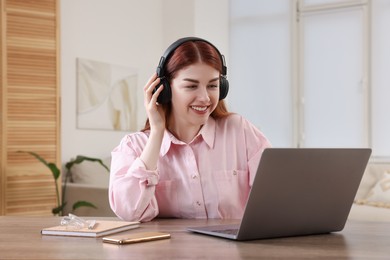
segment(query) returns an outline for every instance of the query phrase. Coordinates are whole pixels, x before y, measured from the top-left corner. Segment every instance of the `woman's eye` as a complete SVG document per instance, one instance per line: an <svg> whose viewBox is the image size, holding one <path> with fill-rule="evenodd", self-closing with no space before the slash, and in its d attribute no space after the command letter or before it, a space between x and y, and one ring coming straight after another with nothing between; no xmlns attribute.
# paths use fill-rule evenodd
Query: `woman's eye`
<svg viewBox="0 0 390 260"><path fill-rule="evenodd" d="M198 86L194 85L190 85L185 88L192 89L194 89Z"/></svg>
<svg viewBox="0 0 390 260"><path fill-rule="evenodd" d="M209 88L218 88L218 85L209 85Z"/></svg>

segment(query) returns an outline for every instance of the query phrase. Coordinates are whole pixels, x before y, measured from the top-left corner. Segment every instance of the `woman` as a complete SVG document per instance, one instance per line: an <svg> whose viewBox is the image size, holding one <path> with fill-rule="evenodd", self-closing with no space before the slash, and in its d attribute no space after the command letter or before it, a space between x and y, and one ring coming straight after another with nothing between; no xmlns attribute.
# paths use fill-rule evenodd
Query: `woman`
<svg viewBox="0 0 390 260"><path fill-rule="evenodd" d="M126 135L112 153L112 157L109 194L111 208L120 218L129 221L149 221L156 217L197 218L214 218L237 219L241 218L261 155L265 148L270 147L270 143L262 133L248 121L239 115L228 112L223 100L227 94L228 88L224 58L212 44L203 39L191 37L180 39L169 47L162 57L156 73L149 79L144 88L144 104L148 117L145 127L142 131Z"/></svg>

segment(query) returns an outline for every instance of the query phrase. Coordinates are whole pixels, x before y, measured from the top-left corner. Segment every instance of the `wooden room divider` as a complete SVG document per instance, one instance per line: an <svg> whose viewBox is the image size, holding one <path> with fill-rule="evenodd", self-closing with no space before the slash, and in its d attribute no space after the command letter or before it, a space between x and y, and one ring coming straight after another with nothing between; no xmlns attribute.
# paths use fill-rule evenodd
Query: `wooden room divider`
<svg viewBox="0 0 390 260"><path fill-rule="evenodd" d="M1 149L0 164L1 168L0 177L0 215L51 215L51 209L57 205L57 200L53 176L48 168L31 155L17 151L29 151L37 153L47 160L61 167L60 148L60 109L59 26L59 0L0 0L1 6L0 33L1 37L0 60L0 107L1 111L0 140Z"/></svg>

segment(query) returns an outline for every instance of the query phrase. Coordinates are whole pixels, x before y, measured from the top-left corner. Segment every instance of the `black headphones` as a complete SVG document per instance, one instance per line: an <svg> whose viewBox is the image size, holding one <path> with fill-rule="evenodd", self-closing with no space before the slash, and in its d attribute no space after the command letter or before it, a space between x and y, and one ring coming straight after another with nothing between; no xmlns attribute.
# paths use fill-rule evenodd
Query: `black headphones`
<svg viewBox="0 0 390 260"><path fill-rule="evenodd" d="M168 80L165 76L165 69L164 69L166 62L170 57L175 50L182 44L189 41L200 41L205 42L211 45L216 50L220 57L222 64L222 71L220 79L220 93L219 100L223 99L227 96L229 88L229 83L226 76L227 74L227 68L225 62L225 58L214 45L207 41L203 39L195 37L186 37L178 40L171 44L164 53L160 60L156 71L157 75L160 79L160 84L153 90L153 94L157 90L161 83L164 87L162 91L159 95L157 99L157 103L163 104L167 103L171 101L172 95L171 88Z"/></svg>

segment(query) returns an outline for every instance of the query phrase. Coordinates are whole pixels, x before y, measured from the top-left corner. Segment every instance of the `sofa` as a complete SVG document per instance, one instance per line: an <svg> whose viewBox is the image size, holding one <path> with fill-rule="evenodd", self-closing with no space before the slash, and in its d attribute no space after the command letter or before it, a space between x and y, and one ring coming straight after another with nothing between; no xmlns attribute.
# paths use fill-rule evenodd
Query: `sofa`
<svg viewBox="0 0 390 260"><path fill-rule="evenodd" d="M64 199L67 203L64 209L63 214L73 213L79 216L97 216L102 217L111 216L115 216L109 205L108 194L109 176L109 172L97 162L87 161L83 161L82 163L73 165L70 174L70 178L66 186L65 195ZM73 204L78 201L85 201L93 203L97 208L85 207L80 207L73 211L72 208ZM110 167L111 160L109 157L102 160L104 164Z"/></svg>
<svg viewBox="0 0 390 260"><path fill-rule="evenodd" d="M349 217L350 220L377 221L390 221L390 162L370 161L367 166L353 204Z"/></svg>
<svg viewBox="0 0 390 260"><path fill-rule="evenodd" d="M73 203L79 200L84 200L92 203L97 206L97 209L86 207L77 208L73 213L80 216L116 216L110 208L108 198L109 172L96 162L85 161L72 167L71 179L67 186L65 196L65 200L67 204L64 210L64 214L71 212ZM352 220L375 221L390 221L390 163L380 162L370 162L367 167L364 174L353 205L350 212L349 219ZM108 167L110 164L110 158L107 158L102 160Z"/></svg>

